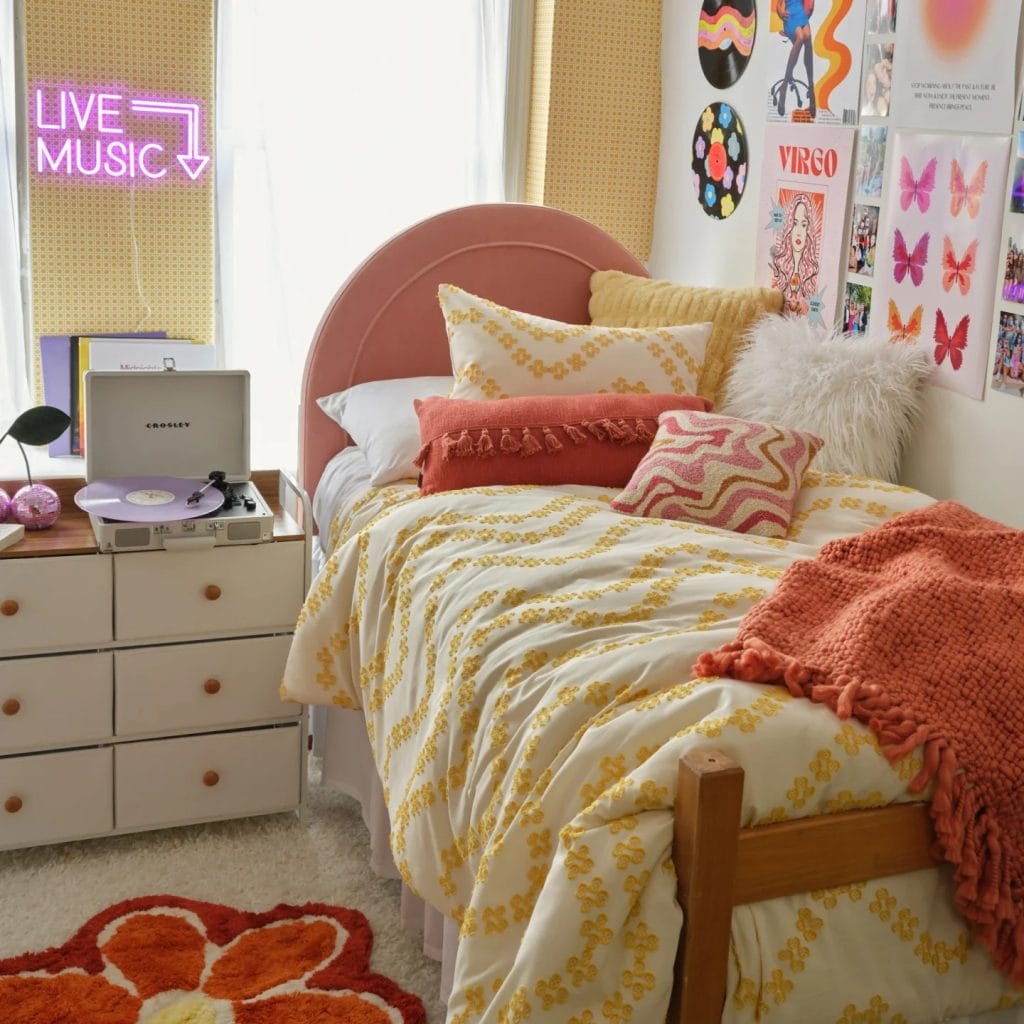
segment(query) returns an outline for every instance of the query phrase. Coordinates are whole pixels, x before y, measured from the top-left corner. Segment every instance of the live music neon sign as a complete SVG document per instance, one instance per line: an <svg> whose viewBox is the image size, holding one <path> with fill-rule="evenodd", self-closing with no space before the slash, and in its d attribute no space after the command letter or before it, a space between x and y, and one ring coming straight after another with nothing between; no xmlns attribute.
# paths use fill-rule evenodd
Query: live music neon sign
<svg viewBox="0 0 1024 1024"><path fill-rule="evenodd" d="M32 90L33 166L38 175L101 181L127 181L154 182L184 177L197 182L209 165L210 157L201 150L201 107L198 102L154 97L127 96L123 90L39 86ZM171 122L179 142L172 146L153 134L153 125L159 121Z"/></svg>

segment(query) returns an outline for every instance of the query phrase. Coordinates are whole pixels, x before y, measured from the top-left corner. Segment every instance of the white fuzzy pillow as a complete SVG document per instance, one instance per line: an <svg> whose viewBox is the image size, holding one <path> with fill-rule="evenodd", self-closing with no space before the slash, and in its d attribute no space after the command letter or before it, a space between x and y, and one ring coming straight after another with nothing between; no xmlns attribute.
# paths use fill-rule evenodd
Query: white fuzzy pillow
<svg viewBox="0 0 1024 1024"><path fill-rule="evenodd" d="M806 319L770 315L759 320L750 330L748 344L736 358L719 412L736 417L774 423L815 434L826 442L815 460L815 470L866 476L896 482L902 451L909 438L920 407L922 387L931 370L929 355L917 346L891 343L885 338L856 338L814 328Z"/></svg>

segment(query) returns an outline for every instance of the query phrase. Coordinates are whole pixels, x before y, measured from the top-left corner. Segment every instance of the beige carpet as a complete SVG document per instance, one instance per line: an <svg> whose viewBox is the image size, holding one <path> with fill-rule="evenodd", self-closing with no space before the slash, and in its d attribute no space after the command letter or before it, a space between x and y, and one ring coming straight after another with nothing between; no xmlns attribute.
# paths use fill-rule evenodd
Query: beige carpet
<svg viewBox="0 0 1024 1024"><path fill-rule="evenodd" d="M400 883L377 878L368 868L369 844L357 803L350 798L314 784L309 787L309 822L302 826L293 814L224 822L0 853L0 958L63 943L92 915L119 900L153 894L168 894L231 905L241 910L264 911L279 903L300 904L316 900L357 909L367 917L376 937L370 966L422 998L430 1024L443 1024L445 1013L439 1000L440 966L423 955L418 937L402 929L399 923Z"/></svg>

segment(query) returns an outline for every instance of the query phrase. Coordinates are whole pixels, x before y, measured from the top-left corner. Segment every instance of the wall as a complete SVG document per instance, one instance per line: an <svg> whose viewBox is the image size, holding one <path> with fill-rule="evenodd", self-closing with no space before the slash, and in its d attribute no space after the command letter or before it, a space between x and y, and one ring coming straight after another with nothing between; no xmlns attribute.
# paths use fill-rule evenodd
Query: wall
<svg viewBox="0 0 1024 1024"><path fill-rule="evenodd" d="M764 90L767 56L784 42L767 32L769 0L758 1L758 32L750 63L737 83L726 91L711 88L701 70L696 51L698 0L665 5L663 27L663 79L662 138L657 202L650 269L655 277L698 284L741 285L753 283L755 234L759 223L758 194L761 149L764 133ZM926 388L925 410L904 462L902 481L937 497L961 501L982 513L1021 528L1024 523L1024 399L995 393L978 403L946 389ZM699 114L711 99L732 103L744 122L751 154L747 191L735 213L725 221L713 221L699 209L691 182L690 145Z"/></svg>
<svg viewBox="0 0 1024 1024"><path fill-rule="evenodd" d="M31 270L31 335L164 330L171 336L213 343L215 322L214 207L214 0L24 0L17 7L25 40L21 61L25 81L22 129L32 129L36 116L31 89L46 84L49 107L44 120L55 121L59 86L123 94L123 117L107 119L107 125L122 124L127 134L105 136L108 140L138 136L158 140L166 148L168 172L158 180L90 177L30 171L27 175ZM185 116L129 114L128 96L200 102L198 153L212 158L194 181L174 159L185 141ZM31 131L24 156L32 168L37 156ZM148 166L158 169L154 149Z"/></svg>

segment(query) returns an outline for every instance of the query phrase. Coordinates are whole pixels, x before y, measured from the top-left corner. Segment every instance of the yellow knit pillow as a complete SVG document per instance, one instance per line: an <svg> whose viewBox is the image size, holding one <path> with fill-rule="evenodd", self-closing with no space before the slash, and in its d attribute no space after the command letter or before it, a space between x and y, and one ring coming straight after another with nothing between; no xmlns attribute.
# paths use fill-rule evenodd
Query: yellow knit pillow
<svg viewBox="0 0 1024 1024"><path fill-rule="evenodd" d="M722 288L678 285L668 281L640 277L617 271L597 271L590 278L591 297L588 310L593 324L612 327L660 327L708 322L714 323L699 381L698 393L718 404L720 391L731 368L734 354L741 345L745 331L765 313L780 313L784 296L780 291L762 287Z"/></svg>

